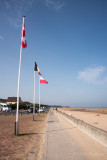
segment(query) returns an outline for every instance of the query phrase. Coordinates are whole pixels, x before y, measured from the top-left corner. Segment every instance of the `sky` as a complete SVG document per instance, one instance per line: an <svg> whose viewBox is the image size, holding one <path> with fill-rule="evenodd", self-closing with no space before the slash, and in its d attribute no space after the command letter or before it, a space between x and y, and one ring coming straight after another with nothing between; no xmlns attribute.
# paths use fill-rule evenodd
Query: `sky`
<svg viewBox="0 0 107 160"><path fill-rule="evenodd" d="M20 54L22 21L24 15L25 17L25 28L27 47L22 52L21 74L20 85L20 96L23 101L28 101L33 102L34 88L34 60L36 60L43 78L48 81L48 84L40 84L40 100L42 104L55 105L60 105L74 107L107 107L107 0L17 0L0 0L0 98L16 97L17 95L18 78ZM39 103L39 76L36 71L35 83L36 103Z"/></svg>

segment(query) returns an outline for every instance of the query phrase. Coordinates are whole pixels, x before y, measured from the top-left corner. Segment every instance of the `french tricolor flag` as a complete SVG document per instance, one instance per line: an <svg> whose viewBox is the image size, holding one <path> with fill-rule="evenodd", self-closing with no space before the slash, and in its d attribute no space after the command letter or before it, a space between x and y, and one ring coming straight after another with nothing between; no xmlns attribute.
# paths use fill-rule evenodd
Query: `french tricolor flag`
<svg viewBox="0 0 107 160"><path fill-rule="evenodd" d="M40 83L48 84L48 82L40 76Z"/></svg>

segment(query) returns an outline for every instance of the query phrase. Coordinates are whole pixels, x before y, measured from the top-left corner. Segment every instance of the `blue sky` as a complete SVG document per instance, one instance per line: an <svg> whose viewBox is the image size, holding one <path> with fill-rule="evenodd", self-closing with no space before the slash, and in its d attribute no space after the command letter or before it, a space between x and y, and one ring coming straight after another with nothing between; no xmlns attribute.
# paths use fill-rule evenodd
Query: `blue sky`
<svg viewBox="0 0 107 160"><path fill-rule="evenodd" d="M1 0L0 3L0 98L5 98L13 96L17 96L18 75L21 38L22 18L25 14L25 27L27 44L27 48L22 51L21 81L20 88L20 95L23 101L29 101L33 102L34 66L34 58L36 60L44 79L45 79L50 83L47 85L41 83L41 103L47 104L68 105L74 107L107 107L107 0L18 0L20 1L12 0ZM36 71L36 101L38 104L39 86L39 77Z"/></svg>

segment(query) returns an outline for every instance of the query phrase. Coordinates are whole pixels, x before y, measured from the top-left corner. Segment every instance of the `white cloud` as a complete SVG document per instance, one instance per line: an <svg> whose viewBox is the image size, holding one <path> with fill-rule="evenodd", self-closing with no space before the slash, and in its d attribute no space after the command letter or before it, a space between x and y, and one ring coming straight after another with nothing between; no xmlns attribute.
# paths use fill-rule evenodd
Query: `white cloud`
<svg viewBox="0 0 107 160"><path fill-rule="evenodd" d="M48 7L51 7L55 9L56 10L60 10L63 6L64 5L62 1L63 0L44 0L44 4Z"/></svg>
<svg viewBox="0 0 107 160"><path fill-rule="evenodd" d="M6 17L9 23L9 24L15 28L20 28L20 27L22 23L22 16L25 16L27 12L31 9L33 5L37 3L41 3L49 8L52 8L57 11L61 9L63 6L63 0L2 0L4 1L0 1L0 5L2 9L1 11L0 9L0 12Z"/></svg>
<svg viewBox="0 0 107 160"><path fill-rule="evenodd" d="M105 77L102 79L101 80L101 75L105 72L106 68L102 66L94 68L88 68L83 71L78 73L78 79L83 80L89 82L89 83L98 84L98 85L107 83L107 77Z"/></svg>
<svg viewBox="0 0 107 160"><path fill-rule="evenodd" d="M4 40L2 36L0 34L0 40L4 41L2 40Z"/></svg>
<svg viewBox="0 0 107 160"><path fill-rule="evenodd" d="M20 1L16 0L2 0L4 1L0 1L0 6L1 6L3 10L2 11L3 13L1 14L4 14L8 21L10 25L11 25L16 28L19 28L21 26L22 22L22 16L25 16L26 14L31 8L33 4L34 0L18 0Z"/></svg>
<svg viewBox="0 0 107 160"><path fill-rule="evenodd" d="M5 0L4 0L4 4L7 10L8 9L11 7L9 1Z"/></svg>

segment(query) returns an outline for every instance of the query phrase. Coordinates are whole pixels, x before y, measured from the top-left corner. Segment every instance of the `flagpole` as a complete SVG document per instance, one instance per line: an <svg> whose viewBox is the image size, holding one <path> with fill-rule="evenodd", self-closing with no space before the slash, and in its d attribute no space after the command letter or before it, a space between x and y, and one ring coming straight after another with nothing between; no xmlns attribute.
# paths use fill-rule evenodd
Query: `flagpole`
<svg viewBox="0 0 107 160"><path fill-rule="evenodd" d="M39 77L39 116L40 114L40 75Z"/></svg>
<svg viewBox="0 0 107 160"><path fill-rule="evenodd" d="M33 121L35 121L35 69L34 71L34 98L33 111ZM35 61L34 62L35 64Z"/></svg>
<svg viewBox="0 0 107 160"><path fill-rule="evenodd" d="M19 100L20 86L20 79L21 67L21 63L22 49L22 44L20 50L20 55L19 68L18 81L17 95L17 103L16 116L15 129L15 135L18 135L19 130L18 129L18 119L19 105ZM25 16L23 16L23 23L24 25L24 20Z"/></svg>
<svg viewBox="0 0 107 160"><path fill-rule="evenodd" d="M20 85L20 80L21 66L21 59L22 51L22 47L21 45L20 51L20 55L19 68L18 82L17 96L17 105L16 116L15 129L15 135L18 135L18 119L19 105L19 99Z"/></svg>

